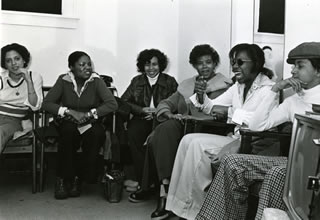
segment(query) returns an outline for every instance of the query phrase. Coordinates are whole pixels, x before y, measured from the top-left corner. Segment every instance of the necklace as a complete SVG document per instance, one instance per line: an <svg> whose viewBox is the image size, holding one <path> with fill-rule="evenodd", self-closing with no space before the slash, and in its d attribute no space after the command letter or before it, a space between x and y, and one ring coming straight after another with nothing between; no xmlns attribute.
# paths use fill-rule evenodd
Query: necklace
<svg viewBox="0 0 320 220"><path fill-rule="evenodd" d="M16 89L16 94L15 92L16 96L19 96L20 94L19 90L19 86L23 83L24 79L16 85L12 85L10 81L9 80L8 78L7 82L10 87Z"/></svg>

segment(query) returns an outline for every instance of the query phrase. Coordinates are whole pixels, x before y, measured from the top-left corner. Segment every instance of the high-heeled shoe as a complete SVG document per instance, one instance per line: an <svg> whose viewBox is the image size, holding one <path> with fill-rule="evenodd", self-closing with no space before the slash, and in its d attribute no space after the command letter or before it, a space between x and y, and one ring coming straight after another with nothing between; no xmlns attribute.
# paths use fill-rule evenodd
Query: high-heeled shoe
<svg viewBox="0 0 320 220"><path fill-rule="evenodd" d="M165 211L166 201L166 197L159 197L157 207L155 211L151 214L151 219L154 220L158 220L167 219L165 218L169 217L170 212L166 210Z"/></svg>

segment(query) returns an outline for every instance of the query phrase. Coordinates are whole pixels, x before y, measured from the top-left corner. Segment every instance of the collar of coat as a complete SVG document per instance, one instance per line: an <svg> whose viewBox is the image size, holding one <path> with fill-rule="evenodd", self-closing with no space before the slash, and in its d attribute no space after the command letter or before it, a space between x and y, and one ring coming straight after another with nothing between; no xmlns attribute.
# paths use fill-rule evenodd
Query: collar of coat
<svg viewBox="0 0 320 220"><path fill-rule="evenodd" d="M76 94L80 97L83 92L86 88L88 83L94 80L94 78L100 78L98 74L96 73L92 73L90 77L86 80L80 91L81 92L78 92L77 85L77 83L76 83L74 74L71 71L69 72L64 76L63 77L62 79L73 84L74 87L73 88Z"/></svg>
<svg viewBox="0 0 320 220"><path fill-rule="evenodd" d="M262 73L259 73L256 77L251 86L249 92L248 90L248 94L252 92L253 91L265 86L271 86L275 84L276 83L269 78L269 77ZM243 90L245 86L245 84L241 84L237 82L236 83L236 84L239 90Z"/></svg>

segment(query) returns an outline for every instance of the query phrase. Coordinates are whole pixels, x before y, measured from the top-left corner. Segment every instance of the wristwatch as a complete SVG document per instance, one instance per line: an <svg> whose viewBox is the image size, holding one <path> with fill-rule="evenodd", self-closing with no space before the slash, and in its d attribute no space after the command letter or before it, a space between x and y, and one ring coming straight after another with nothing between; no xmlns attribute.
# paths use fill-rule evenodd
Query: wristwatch
<svg viewBox="0 0 320 220"><path fill-rule="evenodd" d="M70 111L68 108L64 111L64 115L69 115Z"/></svg>
<svg viewBox="0 0 320 220"><path fill-rule="evenodd" d="M94 119L98 119L97 109L96 111L96 109L92 109L90 110Z"/></svg>

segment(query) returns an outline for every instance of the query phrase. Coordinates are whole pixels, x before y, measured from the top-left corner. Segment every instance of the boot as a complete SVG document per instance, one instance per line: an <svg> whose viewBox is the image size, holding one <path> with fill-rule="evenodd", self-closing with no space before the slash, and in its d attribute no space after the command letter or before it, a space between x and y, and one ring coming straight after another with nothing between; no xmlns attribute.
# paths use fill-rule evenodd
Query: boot
<svg viewBox="0 0 320 220"><path fill-rule="evenodd" d="M64 199L68 198L68 191L65 180L61 178L58 177L56 180L54 195L55 198L58 199Z"/></svg>
<svg viewBox="0 0 320 220"><path fill-rule="evenodd" d="M69 192L69 196L72 197L79 197L81 193L81 181L79 177L75 176L74 180L71 183L70 191Z"/></svg>
<svg viewBox="0 0 320 220"><path fill-rule="evenodd" d="M169 211L165 210L166 202L166 197L159 197L157 207L155 211L151 214L151 219L154 220L158 220L167 219L165 218L169 217L169 213L170 213Z"/></svg>

